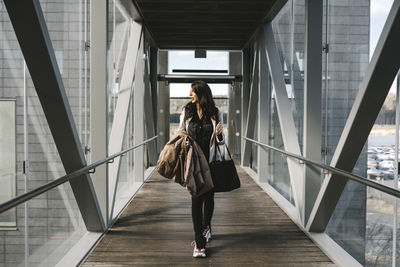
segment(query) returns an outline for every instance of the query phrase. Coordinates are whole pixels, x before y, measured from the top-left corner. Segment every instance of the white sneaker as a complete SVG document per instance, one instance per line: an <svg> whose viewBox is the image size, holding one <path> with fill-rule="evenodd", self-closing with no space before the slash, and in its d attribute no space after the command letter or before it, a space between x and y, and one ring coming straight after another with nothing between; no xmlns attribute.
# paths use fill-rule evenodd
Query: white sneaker
<svg viewBox="0 0 400 267"><path fill-rule="evenodd" d="M192 243L192 245L194 245L193 257L196 258L204 258L206 257L205 248L199 249L198 249L196 244L194 240Z"/></svg>
<svg viewBox="0 0 400 267"><path fill-rule="evenodd" d="M207 228L203 231L203 235L206 239L206 243L207 241L208 243L211 238L211 231L209 226L207 226Z"/></svg>

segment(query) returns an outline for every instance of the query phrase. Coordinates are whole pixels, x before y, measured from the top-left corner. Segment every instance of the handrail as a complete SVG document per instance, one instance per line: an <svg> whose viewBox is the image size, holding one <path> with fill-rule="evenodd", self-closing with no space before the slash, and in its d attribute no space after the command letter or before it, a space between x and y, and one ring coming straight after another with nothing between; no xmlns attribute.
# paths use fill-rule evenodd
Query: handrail
<svg viewBox="0 0 400 267"><path fill-rule="evenodd" d="M111 163L110 161L117 157L141 146L157 138L157 135L153 137L146 140L141 143L121 151L110 156L102 160L98 161L66 175L59 178L51 182L16 197L0 205L0 214L12 208L33 198L54 188L68 181L85 173L89 173L93 168L93 170L98 166L103 164L107 162Z"/></svg>
<svg viewBox="0 0 400 267"><path fill-rule="evenodd" d="M372 181L365 178L337 168L321 163L317 162L287 151L279 149L274 147L257 141L246 137L241 136L244 139L250 141L257 144L276 151L280 153L297 159L301 161L318 167L329 171L332 173L338 174L357 182L371 187L388 194L396 197L400 199L400 190Z"/></svg>

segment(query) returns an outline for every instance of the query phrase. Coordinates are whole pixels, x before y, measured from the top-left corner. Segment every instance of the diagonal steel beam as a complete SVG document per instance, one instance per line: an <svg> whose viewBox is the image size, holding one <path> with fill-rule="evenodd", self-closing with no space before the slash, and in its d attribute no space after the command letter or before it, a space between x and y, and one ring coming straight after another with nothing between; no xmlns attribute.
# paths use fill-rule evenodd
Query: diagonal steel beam
<svg viewBox="0 0 400 267"><path fill-rule="evenodd" d="M62 162L67 174L86 166L86 163L69 104L48 31L39 1L40 0L23 0L19 1L5 0L4 2L31 76L34 85L60 156ZM89 174L86 174L69 181L84 221L86 226L89 231L104 231L105 227L101 212Z"/></svg>
<svg viewBox="0 0 400 267"><path fill-rule="evenodd" d="M360 85L358 93L334 154L330 165L343 170L351 172L355 165L389 91L393 81L400 67L400 62L399 58L393 55L398 55L398 50L400 46L400 1L394 1L393 5L387 19L375 50L367 69L363 80ZM336 175L331 174L324 180L313 208L307 226L307 230L315 232L323 232L325 229L332 215L347 182L346 178Z"/></svg>
<svg viewBox="0 0 400 267"><path fill-rule="evenodd" d="M288 97L281 63L272 28L271 23L267 23L264 27L264 35L261 39L262 43L261 48L262 46L261 52L266 54L269 66L272 83L275 90L275 98L278 116L285 150L289 151L296 154L301 155L301 153L294 121L292 116L291 107ZM303 168L301 164L291 158L287 158L290 180L296 207L298 211L300 220L303 221L304 215L304 197Z"/></svg>
<svg viewBox="0 0 400 267"><path fill-rule="evenodd" d="M251 81L250 90L250 98L249 100L247 116L245 132L245 136L249 138L253 138L254 136L255 121L254 117L257 113L258 101L259 71L258 72L259 66L259 46L257 43L255 50L253 61L252 77ZM251 149L252 143L246 140L244 144L242 163L243 166L249 166L251 153Z"/></svg>
<svg viewBox="0 0 400 267"><path fill-rule="evenodd" d="M114 116L108 147L109 154L113 154L122 151L129 108L131 102L131 98L133 91L133 83L135 75L135 68L137 60L142 29L141 25L135 22L132 22L129 40L122 73L121 77L120 90ZM110 210L111 208L110 216L110 220L112 220L118 182L118 175L120 167L121 159L119 156L112 164L109 164L109 180Z"/></svg>
<svg viewBox="0 0 400 267"><path fill-rule="evenodd" d="M145 71L144 52L144 38L141 38L139 47L138 51L138 55L137 66L135 72L133 99L132 107L133 111L133 140L134 144L141 143L144 139L144 130L145 122L144 105L145 107L144 100L145 89L144 80ZM133 182L142 183L144 182L144 148L145 147L141 146L133 151L134 169L134 178Z"/></svg>
<svg viewBox="0 0 400 267"><path fill-rule="evenodd" d="M146 57L144 73L144 104L145 112L144 112L146 128L146 139L155 136L155 123L153 113L153 101L151 84L150 75L150 62L149 51L146 51ZM149 162L151 165L155 165L157 161L157 156L155 152L156 150L156 142L150 142L147 146L149 152L148 157L149 155Z"/></svg>
<svg viewBox="0 0 400 267"><path fill-rule="evenodd" d="M259 81L259 99L258 112L259 116L258 125L258 141L264 143L269 143L270 129L270 116L269 116L271 109L271 93L272 89L270 77L269 72L270 74L268 63L265 52L260 52L260 58ZM270 161L269 152L267 148L258 145L258 183L268 183L268 170L269 166L267 163Z"/></svg>

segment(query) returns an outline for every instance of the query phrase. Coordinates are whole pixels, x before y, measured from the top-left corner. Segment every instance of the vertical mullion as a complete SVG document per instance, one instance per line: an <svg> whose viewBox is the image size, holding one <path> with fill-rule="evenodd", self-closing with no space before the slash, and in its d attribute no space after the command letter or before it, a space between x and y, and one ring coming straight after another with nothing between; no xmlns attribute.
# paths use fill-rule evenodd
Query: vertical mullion
<svg viewBox="0 0 400 267"><path fill-rule="evenodd" d="M322 133L321 126L321 115L322 59L322 16L323 6L322 1L317 1L305 0L305 47L304 82L304 105L303 150L303 156L318 162L321 158L321 137ZM304 165L304 210L305 214L303 223L305 224L311 212L321 184L320 174L320 170L308 165Z"/></svg>
<svg viewBox="0 0 400 267"><path fill-rule="evenodd" d="M400 110L400 72L398 72L397 77L396 103L396 117L395 140L395 153L394 184L394 188L398 189L398 185L399 163L399 138ZM393 234L392 265L394 267L396 266L397 242L397 226L398 220L397 215L398 199L394 197L393 228Z"/></svg>
<svg viewBox="0 0 400 267"><path fill-rule="evenodd" d="M269 71L268 62L265 54L260 51L259 70L259 80L258 119L259 117L258 124L258 141L262 143L268 144L270 128L269 130L270 123L269 118L270 106L271 86L269 76ZM258 171L259 183L266 183L268 178L268 171L269 165L265 163L269 163L269 153L267 149L262 146L258 146ZM259 50L264 49L261 45Z"/></svg>
<svg viewBox="0 0 400 267"><path fill-rule="evenodd" d="M27 193L28 191L28 186L29 164L29 144L28 111L28 100L26 67L25 60L23 62L23 72L24 94L24 157L25 165L24 174L25 184L25 188L24 192ZM29 210L28 212L29 201L24 202L25 230L25 266L29 266Z"/></svg>

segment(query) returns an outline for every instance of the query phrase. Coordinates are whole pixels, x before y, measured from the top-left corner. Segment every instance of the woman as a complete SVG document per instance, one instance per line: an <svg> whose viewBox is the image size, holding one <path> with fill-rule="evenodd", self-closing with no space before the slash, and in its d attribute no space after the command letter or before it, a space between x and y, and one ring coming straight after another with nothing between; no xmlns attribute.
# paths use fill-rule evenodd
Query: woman
<svg viewBox="0 0 400 267"><path fill-rule="evenodd" d="M222 131L222 114L215 105L210 88L207 83L200 81L192 82L190 93L191 101L185 105L181 114L179 130L186 130L189 135L198 143L209 163L214 160L214 152L216 148L216 141L220 146L224 141L224 137ZM214 207L214 190L210 191L198 197L192 199L192 217L195 234L195 244L193 257L206 257L205 250L206 243L211 237L211 223Z"/></svg>

